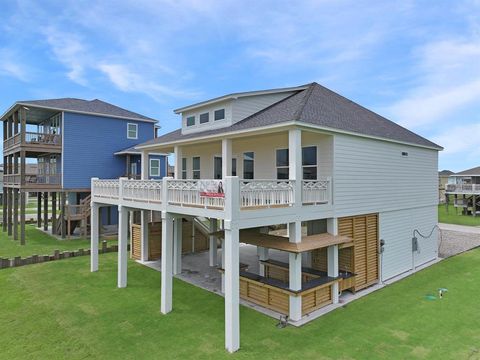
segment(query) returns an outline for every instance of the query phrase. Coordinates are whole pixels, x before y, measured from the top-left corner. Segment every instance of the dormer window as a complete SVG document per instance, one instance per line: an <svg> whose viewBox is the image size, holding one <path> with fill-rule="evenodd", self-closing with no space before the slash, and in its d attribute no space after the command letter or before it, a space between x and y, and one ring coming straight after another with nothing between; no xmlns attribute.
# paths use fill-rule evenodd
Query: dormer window
<svg viewBox="0 0 480 360"><path fill-rule="evenodd" d="M214 115L214 120L216 121L225 119L225 109L218 109L220 110L215 110Z"/></svg>
<svg viewBox="0 0 480 360"><path fill-rule="evenodd" d="M200 124L208 123L209 121L209 114L208 112L206 113L200 114Z"/></svg>
<svg viewBox="0 0 480 360"><path fill-rule="evenodd" d="M127 126L127 138L130 139L138 139L138 124L132 123L128 123Z"/></svg>
<svg viewBox="0 0 480 360"><path fill-rule="evenodd" d="M195 124L195 116L190 116L186 118L186 126L194 126Z"/></svg>

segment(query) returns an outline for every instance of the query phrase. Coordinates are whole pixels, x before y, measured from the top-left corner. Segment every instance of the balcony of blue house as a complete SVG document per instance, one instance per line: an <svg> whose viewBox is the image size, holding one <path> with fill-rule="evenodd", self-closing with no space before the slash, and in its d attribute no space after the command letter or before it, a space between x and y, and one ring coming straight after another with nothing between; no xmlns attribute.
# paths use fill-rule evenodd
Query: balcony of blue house
<svg viewBox="0 0 480 360"><path fill-rule="evenodd" d="M138 180L142 179L142 152L133 147L132 147L116 152L114 155L125 159L125 169L123 174L119 174L119 177L124 177L129 179ZM147 161L145 162L147 175L145 177L152 180L157 180L161 179L167 175L168 167L168 162L167 158L168 154L160 153L151 153L147 155Z"/></svg>

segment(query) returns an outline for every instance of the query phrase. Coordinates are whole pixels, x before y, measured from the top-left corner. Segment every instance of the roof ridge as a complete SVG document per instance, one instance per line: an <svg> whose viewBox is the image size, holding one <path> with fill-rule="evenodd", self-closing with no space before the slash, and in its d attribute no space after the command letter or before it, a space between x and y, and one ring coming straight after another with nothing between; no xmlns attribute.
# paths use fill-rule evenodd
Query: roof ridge
<svg viewBox="0 0 480 360"><path fill-rule="evenodd" d="M294 121L299 121L301 116L308 101L313 91L314 87L316 83L314 82L312 82L306 90L303 91L307 91L306 92L303 99L302 100L299 107L295 112L293 118Z"/></svg>

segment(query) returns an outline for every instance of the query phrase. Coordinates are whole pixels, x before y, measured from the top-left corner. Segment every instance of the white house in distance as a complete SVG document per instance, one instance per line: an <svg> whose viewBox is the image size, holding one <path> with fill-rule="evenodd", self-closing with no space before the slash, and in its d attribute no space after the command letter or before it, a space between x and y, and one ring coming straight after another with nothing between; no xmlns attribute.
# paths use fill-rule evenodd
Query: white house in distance
<svg viewBox="0 0 480 360"><path fill-rule="evenodd" d="M92 212L97 215L99 207L115 204L119 209L119 245L118 288L127 285L127 228L129 212L142 211L140 246L143 260L147 259L148 248L161 241L161 312L165 314L172 310L172 275L181 272L183 219L210 218L210 265L221 267L225 305L225 344L228 351L236 351L240 347L239 306L240 298L289 317L289 321L296 322L322 308L334 306L345 291L355 292L414 269L437 258L437 233L427 239L416 235L416 230L428 235L437 223L438 185L438 152L441 147L316 83L305 86L231 94L184 107L174 111L182 116L182 128L137 146L145 160L150 152L175 153L175 178L165 178L161 181L143 180L110 180L92 179ZM239 242L258 246L258 273L249 272L242 263ZM149 237L148 216L150 211L161 212L161 236ZM93 220L91 270L98 270L98 222ZM288 254L285 261L269 259L269 255L279 251ZM217 241L221 241L221 257L217 257ZM287 228L284 234L278 231L283 225Z"/></svg>

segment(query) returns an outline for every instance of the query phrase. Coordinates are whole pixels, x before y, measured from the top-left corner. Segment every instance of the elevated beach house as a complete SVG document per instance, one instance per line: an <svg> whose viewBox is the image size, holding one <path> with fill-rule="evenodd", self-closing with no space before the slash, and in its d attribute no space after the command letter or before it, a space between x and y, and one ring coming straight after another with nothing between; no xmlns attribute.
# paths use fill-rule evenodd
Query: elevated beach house
<svg viewBox="0 0 480 360"><path fill-rule="evenodd" d="M172 309L172 275L182 273L182 238L184 218L209 219L209 265L220 270L225 301L225 345L228 352L236 351L240 347L239 301L246 302L280 316L287 316L291 323L300 323L320 311L331 309L348 293L356 292L415 269L437 258L437 248L438 152L441 147L316 83L305 86L230 94L174 110L182 119L182 128L134 147L142 152L142 169L147 169L148 153L169 153L175 156L174 177L152 182L142 171L143 180L114 180L92 179L92 212L96 214L102 206L119 206L119 241L118 288L127 286L127 249L128 217L131 211L142 211L141 232L136 241L145 261L150 246L161 247L161 312L167 315ZM91 271L98 271L98 223L93 221ZM161 221L154 236L149 232L145 212L161 212ZM248 263L245 251L253 247L258 251L256 264ZM221 250L217 259L217 243ZM428 235L421 238L417 232Z"/></svg>
<svg viewBox="0 0 480 360"><path fill-rule="evenodd" d="M25 242L25 193L38 193L38 226L43 225L46 231L49 221L49 204L51 200L51 219L52 231L64 236L70 234L76 226L81 224L85 232L88 231L90 216L90 185L92 177L117 178L121 176L137 178L140 174L140 154L131 148L136 145L154 138L156 120L144 116L96 99L91 101L69 98L28 101L17 101L2 115L4 144L3 145L4 168L3 187L3 230ZM160 154L153 154L149 157L150 165L148 178L162 178L166 173L166 157ZM109 208L105 208L104 223L116 223L117 211L112 212Z"/></svg>
<svg viewBox="0 0 480 360"><path fill-rule="evenodd" d="M447 184L445 186L445 202L447 210L448 211L449 204L453 202L453 204L456 209L460 208L463 214L475 216L480 215L480 166L479 166L456 173L453 173L449 176Z"/></svg>

